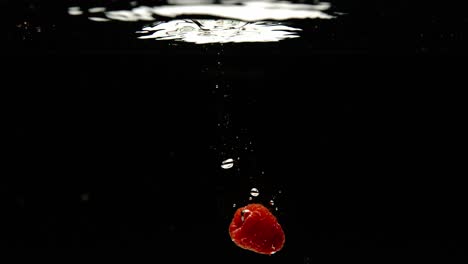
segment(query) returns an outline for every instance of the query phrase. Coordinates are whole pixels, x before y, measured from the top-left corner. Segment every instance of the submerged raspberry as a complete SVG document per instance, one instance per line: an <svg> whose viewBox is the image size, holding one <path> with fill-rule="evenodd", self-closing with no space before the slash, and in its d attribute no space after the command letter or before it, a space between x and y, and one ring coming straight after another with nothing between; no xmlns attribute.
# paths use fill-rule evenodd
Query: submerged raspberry
<svg viewBox="0 0 468 264"><path fill-rule="evenodd" d="M251 204L238 209L235 213L229 228L229 232L232 240L236 245L244 249L252 251L257 253L270 255L282 249L285 241L285 236L283 231L275 216L265 207L260 204Z"/></svg>

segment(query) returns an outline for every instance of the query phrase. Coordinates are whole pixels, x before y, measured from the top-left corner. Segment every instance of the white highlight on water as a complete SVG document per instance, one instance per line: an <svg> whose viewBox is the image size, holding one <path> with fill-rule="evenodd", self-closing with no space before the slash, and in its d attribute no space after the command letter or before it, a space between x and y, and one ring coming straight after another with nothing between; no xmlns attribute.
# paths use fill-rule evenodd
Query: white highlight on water
<svg viewBox="0 0 468 264"><path fill-rule="evenodd" d="M314 4L302 4L292 3L285 1L267 1L263 0L243 1L236 0L232 1L223 1L223 4L213 4L206 1L172 0L169 5L164 5L152 7L144 6L139 6L126 10L103 11L103 7L90 8L88 11L93 13L101 11L107 18L122 21L151 21L155 20L154 15L156 15L174 18L183 15L198 15L213 16L221 18L232 19L254 22L254 21L273 20L304 19L331 19L335 17L324 12L329 9L331 5L325 2ZM79 15L83 13L78 7L69 7L69 15Z"/></svg>
<svg viewBox="0 0 468 264"><path fill-rule="evenodd" d="M104 7L92 7L94 8L89 8L88 11L90 13L94 13L105 12L106 10L106 8Z"/></svg>
<svg viewBox="0 0 468 264"><path fill-rule="evenodd" d="M194 5L173 5L154 7L152 9L153 13L161 16L174 17L185 15L208 15L241 20L248 21L275 20L300 19L314 19L318 18L325 19L330 19L334 17L323 12L331 7L329 3L322 3L315 5L282 2L249 1L251 2L241 2L240 5L229 4L219 5L212 4Z"/></svg>
<svg viewBox="0 0 468 264"><path fill-rule="evenodd" d="M110 21L109 19L100 17L89 17L88 19L92 21L99 22L106 22Z"/></svg>
<svg viewBox="0 0 468 264"><path fill-rule="evenodd" d="M150 34L138 37L142 39L171 40L175 40L199 44L216 43L225 43L232 42L236 43L245 42L274 42L289 38L295 38L299 37L297 32L302 30L288 26L282 25L276 22L247 22L235 20L221 19L186 19L182 20L174 20L163 23L157 23L153 26L143 28L143 30L151 32Z"/></svg>

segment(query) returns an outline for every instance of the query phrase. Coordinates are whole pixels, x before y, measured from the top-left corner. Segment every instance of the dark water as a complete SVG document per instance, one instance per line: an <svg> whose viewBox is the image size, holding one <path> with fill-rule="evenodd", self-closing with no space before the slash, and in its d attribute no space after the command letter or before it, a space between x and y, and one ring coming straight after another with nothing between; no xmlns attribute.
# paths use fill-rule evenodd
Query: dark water
<svg viewBox="0 0 468 264"><path fill-rule="evenodd" d="M70 16L66 10L80 2L7 1L1 3L4 46L1 51L3 91L6 107L4 149L7 155L0 183L2 214L1 240L4 247L93 248L114 250L115 255L135 249L155 260L168 256L175 262L216 260L222 263L321 263L327 261L395 260L463 257L466 232L463 215L464 187L460 184L465 174L457 169L463 160L460 155L464 105L461 92L467 84L464 75L466 20L463 16L427 12L415 13L408 5L397 2L393 5L333 2L331 12L347 13L332 20L287 20L285 24L303 29L299 38L267 43L234 43L199 45L182 42L137 39L137 31L149 22L93 22L82 16ZM283 250L271 257L259 256L236 247L230 240L227 229L235 208L253 201L267 204L272 198L272 208L286 232L286 244ZM115 5L115 1L86 1L89 7ZM221 169L222 160L235 159L231 169ZM252 187L258 188L260 195L249 200Z"/></svg>

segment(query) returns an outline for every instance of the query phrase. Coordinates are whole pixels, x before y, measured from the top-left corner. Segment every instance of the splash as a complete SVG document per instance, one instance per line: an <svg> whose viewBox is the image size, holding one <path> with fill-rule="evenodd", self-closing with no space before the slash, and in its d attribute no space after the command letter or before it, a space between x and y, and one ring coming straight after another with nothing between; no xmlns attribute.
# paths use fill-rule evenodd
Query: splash
<svg viewBox="0 0 468 264"><path fill-rule="evenodd" d="M335 17L325 12L332 6L328 3L324 2L316 4L301 4L284 1L237 1L223 1L222 4L217 4L193 1L176 1L172 0L170 5L164 5L152 7L144 6L140 6L134 7L129 10L112 10L108 11L104 8L99 7L91 8L84 12L77 7L70 7L68 11L70 15L75 15L88 14L90 19L96 21L110 21L114 20L123 21L152 21L156 20L155 16L159 16L173 18L180 16L195 15L211 16L228 19L247 21L251 22L269 20L308 19L331 19Z"/></svg>
<svg viewBox="0 0 468 264"><path fill-rule="evenodd" d="M327 3L323 3L316 5L302 4L298 4L286 2L268 2L262 1L236 2L232 1L230 4L216 5L217 4L193 5L174 5L162 6L153 8L154 13L161 16L175 17L183 15L208 15L247 21L276 20L299 19L306 19L304 18L314 19L318 18L325 19L333 18L334 17L324 12L326 10L331 6Z"/></svg>
<svg viewBox="0 0 468 264"><path fill-rule="evenodd" d="M245 42L274 42L289 38L294 38L299 37L297 33L300 29L282 25L278 23L266 22L247 22L235 20L219 19L188 19L186 20L174 20L166 22L159 22L152 26L143 28L143 30L137 33L147 34L139 37L141 39L172 40L176 40L198 44L217 43L225 43L232 42L236 43Z"/></svg>
<svg viewBox="0 0 468 264"><path fill-rule="evenodd" d="M314 4L294 3L287 1L265 0L223 0L216 3L212 0L169 0L167 5L160 5L152 7L146 6L138 6L134 0L127 10L114 10L110 7L94 7L83 10L78 6L69 7L68 14L74 16L84 16L95 22L121 21L126 22L144 22L157 21L153 24L145 26L142 30L137 31L140 39L170 40L181 41L199 44L217 43L264 42L275 42L286 39L297 38L301 29L285 25L279 22L291 19L331 19L336 17L327 12L332 5L325 2L318 2ZM201 16L208 17L205 19L197 19ZM193 19L180 19L188 17Z"/></svg>

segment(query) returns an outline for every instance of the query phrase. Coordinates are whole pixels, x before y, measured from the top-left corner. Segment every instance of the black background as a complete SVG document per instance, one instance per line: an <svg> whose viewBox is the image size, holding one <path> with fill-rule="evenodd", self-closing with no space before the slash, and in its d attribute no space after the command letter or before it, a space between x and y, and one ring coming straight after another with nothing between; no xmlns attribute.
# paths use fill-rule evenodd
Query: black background
<svg viewBox="0 0 468 264"><path fill-rule="evenodd" d="M403 1L392 2L334 1L334 7L349 14L332 21L296 21L305 31L301 39L265 44L194 45L186 43L173 44L136 40L130 35L139 25L122 23L100 24L69 16L65 9L77 1L1 1L1 29L5 38L0 55L4 112L4 163L0 183L2 215L1 236L2 248L88 248L111 249L116 256L128 249L136 249L156 260L168 256L175 262L194 261L301 263L344 261L456 258L464 257L466 229L464 213L465 190L462 180L466 173L462 171L464 109L466 25L468 21L455 7L426 4L410 6ZM226 231L236 206L247 204L251 187L259 187L260 195L255 201L266 203L274 196L279 210L275 213L285 230L287 242L284 249L272 257L259 256L235 247ZM232 170L220 169L221 161L231 157L241 157Z"/></svg>

